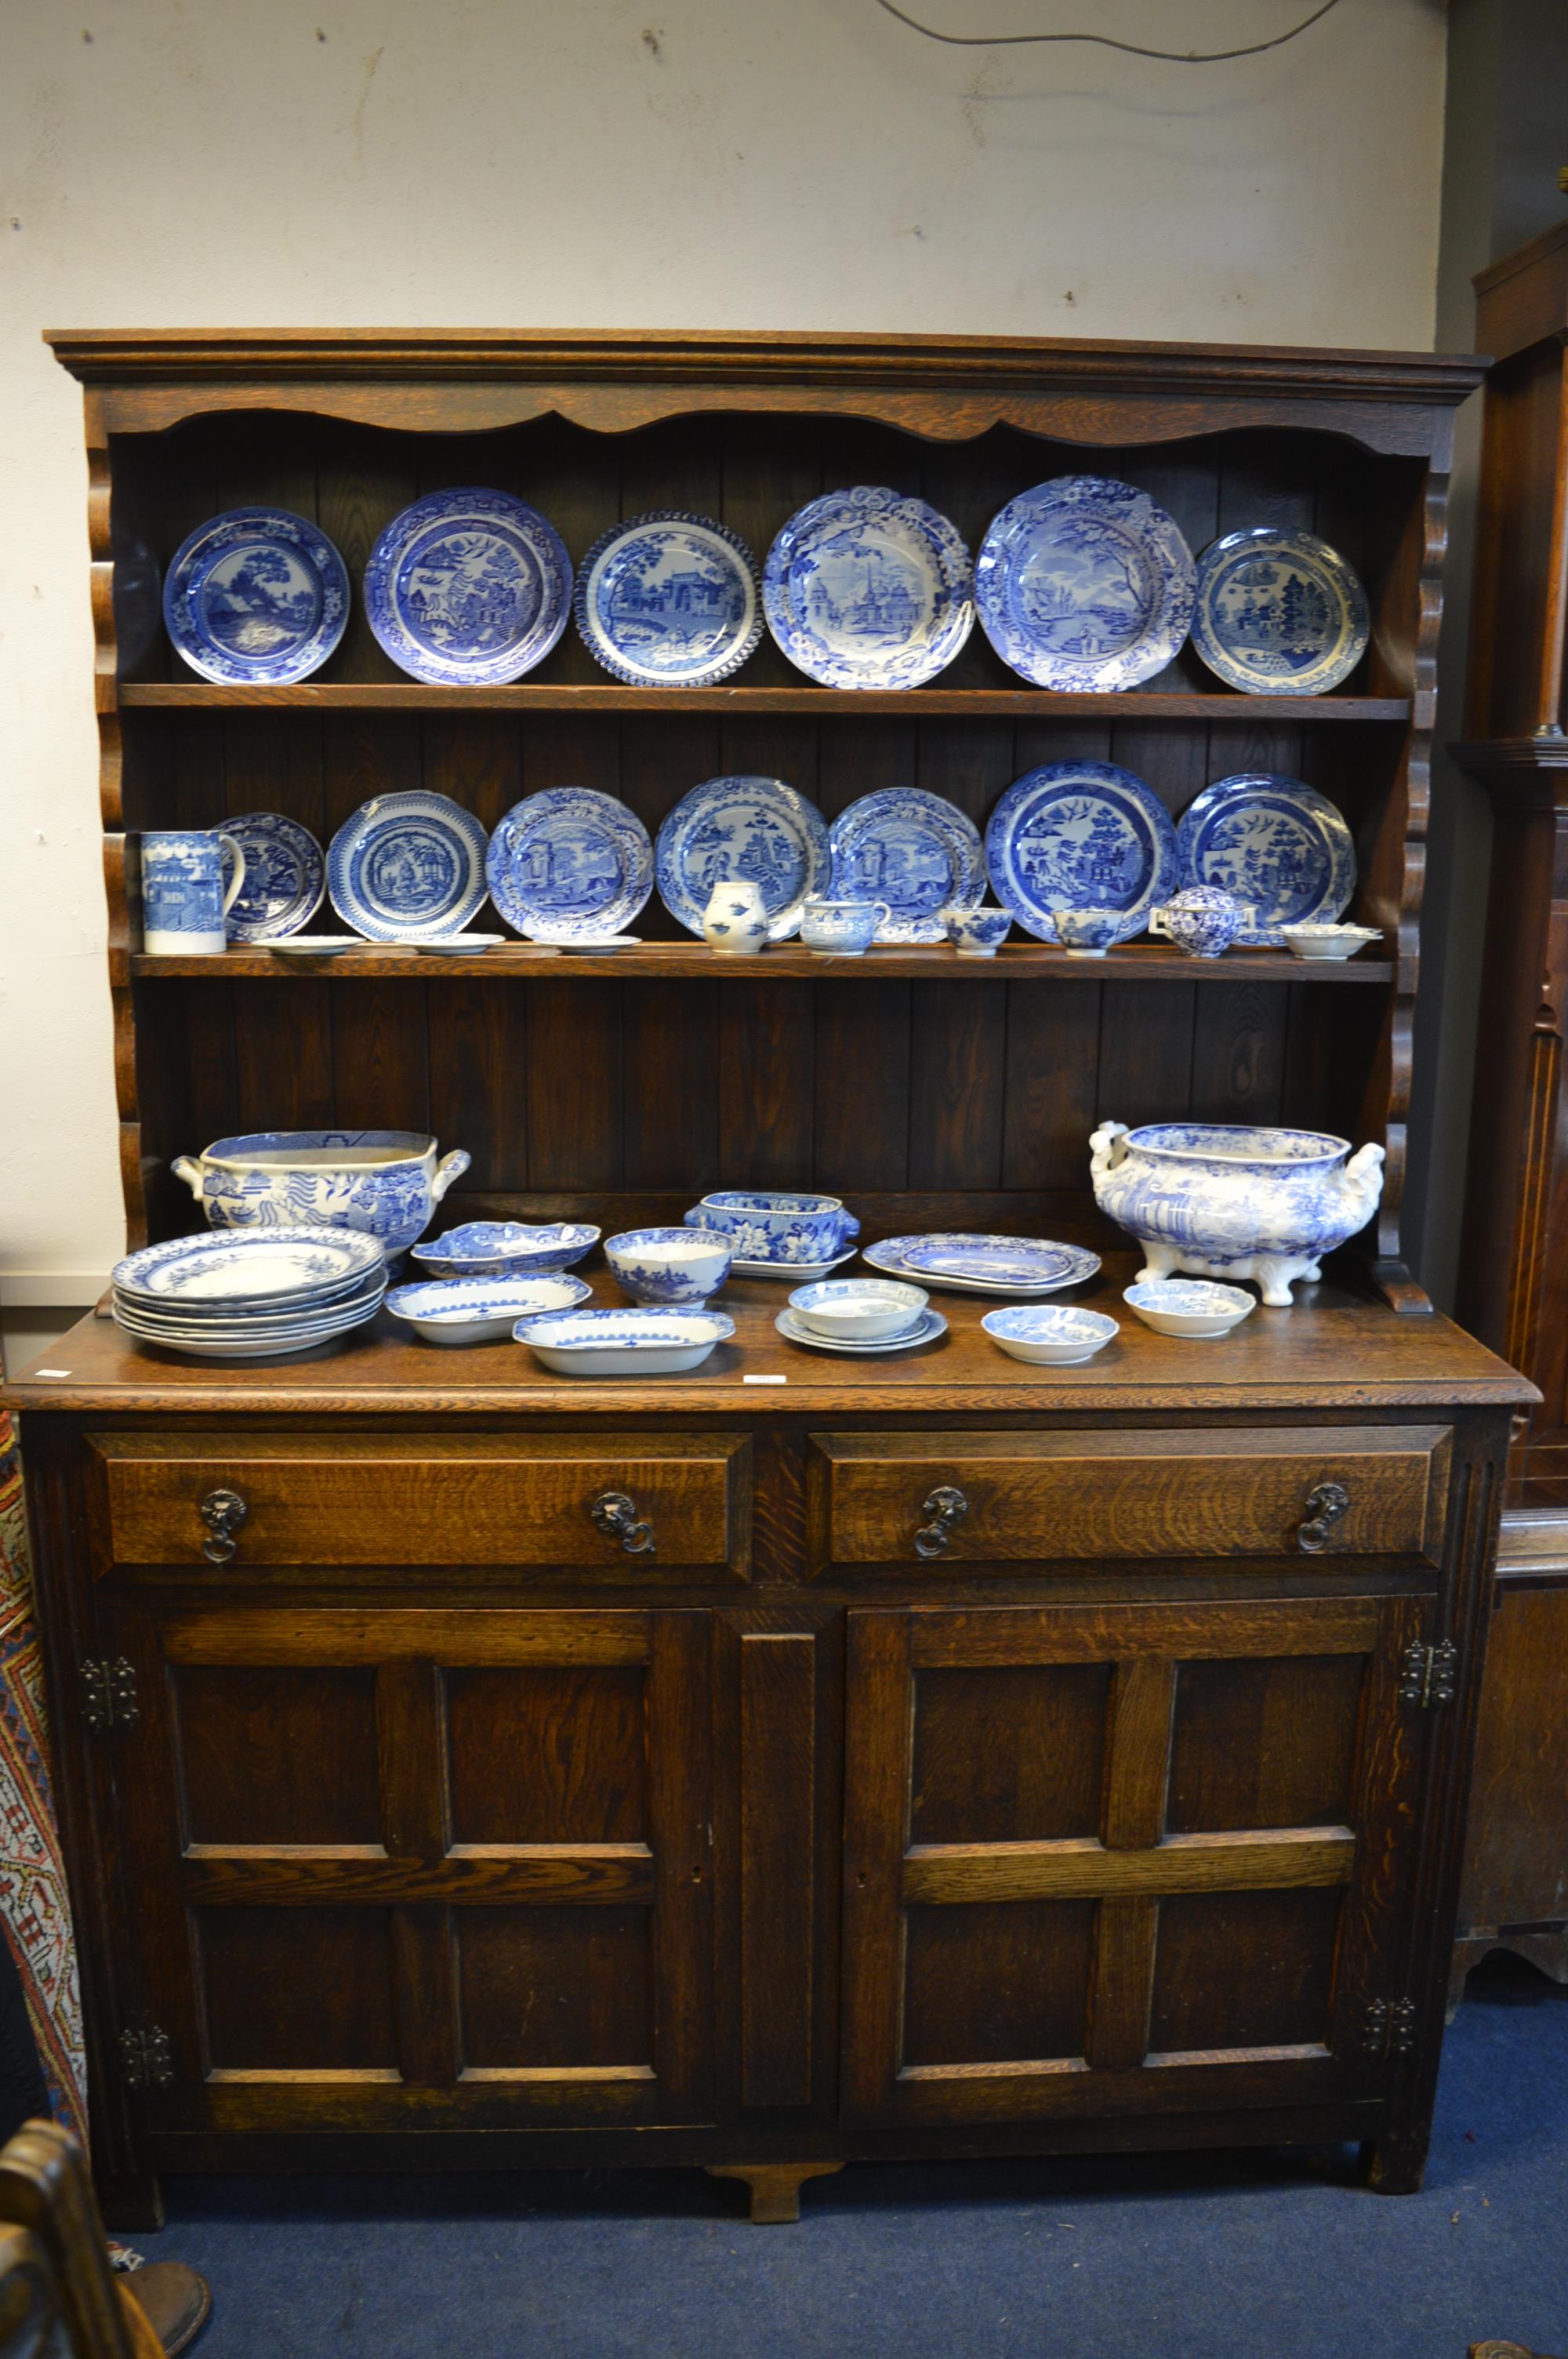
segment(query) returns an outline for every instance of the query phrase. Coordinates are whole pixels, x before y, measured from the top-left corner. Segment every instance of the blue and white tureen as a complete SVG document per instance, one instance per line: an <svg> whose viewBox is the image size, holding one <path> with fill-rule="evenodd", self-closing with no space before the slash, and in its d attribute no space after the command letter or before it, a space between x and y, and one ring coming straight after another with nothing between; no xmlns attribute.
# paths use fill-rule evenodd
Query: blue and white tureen
<svg viewBox="0 0 1568 2359"><path fill-rule="evenodd" d="M1291 1307L1292 1280L1317 1281L1322 1259L1361 1229L1378 1208L1383 1183L1384 1147L1369 1143L1352 1155L1348 1141L1327 1134L1259 1125L1167 1122L1131 1130L1115 1122L1103 1124L1090 1137L1093 1188L1099 1209L1143 1244L1146 1257L1140 1282L1163 1279L1179 1270L1223 1280L1253 1279L1270 1307Z"/></svg>
<svg viewBox="0 0 1568 2359"><path fill-rule="evenodd" d="M170 1168L192 1190L212 1229L309 1226L342 1227L374 1236L388 1256L400 1253L420 1236L452 1182L470 1168L469 1152L455 1148L438 1160L437 1142L428 1136L381 1130L317 1130L243 1135L217 1140L198 1158L178 1157Z"/></svg>

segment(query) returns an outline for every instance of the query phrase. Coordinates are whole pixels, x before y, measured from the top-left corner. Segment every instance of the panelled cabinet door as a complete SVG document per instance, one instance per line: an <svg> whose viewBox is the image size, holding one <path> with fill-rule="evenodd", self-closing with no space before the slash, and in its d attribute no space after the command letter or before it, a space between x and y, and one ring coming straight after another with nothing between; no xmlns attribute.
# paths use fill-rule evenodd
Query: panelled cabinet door
<svg viewBox="0 0 1568 2359"><path fill-rule="evenodd" d="M1424 1741L1422 1713L1400 1701L1400 1652L1422 1633L1420 1600L1353 1598L1260 1603L853 1611L849 1618L844 2094L851 2117L915 2125L1320 2102L1379 2093L1399 2038L1398 1975Z"/></svg>
<svg viewBox="0 0 1568 2359"><path fill-rule="evenodd" d="M122 1753L127 1881L138 1916L146 2014L168 2034L172 2079L150 2098L153 2123L168 2129L359 2129L703 2121L710 2116L710 1616L699 1612L274 1609L122 1612L118 1642L135 1666L142 1717Z"/></svg>

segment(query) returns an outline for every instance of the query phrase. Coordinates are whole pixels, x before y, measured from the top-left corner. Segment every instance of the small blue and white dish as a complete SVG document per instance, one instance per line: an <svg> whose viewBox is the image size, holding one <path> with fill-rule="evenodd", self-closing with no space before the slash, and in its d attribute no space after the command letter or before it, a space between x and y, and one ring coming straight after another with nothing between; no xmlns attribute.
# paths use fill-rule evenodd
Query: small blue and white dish
<svg viewBox="0 0 1568 2359"><path fill-rule="evenodd" d="M945 1290L1018 1297L1044 1296L1086 1281L1100 1269L1100 1256L1087 1249L1055 1241L986 1235L974 1233L931 1233L882 1239L864 1249L864 1260L888 1275L906 1280L920 1280Z"/></svg>
<svg viewBox="0 0 1568 2359"><path fill-rule="evenodd" d="M1317 695L1337 687L1357 665L1368 642L1369 616L1366 592L1353 569L1329 544L1303 529L1260 526L1229 533L1207 546L1198 561L1191 639L1206 665L1230 687L1254 694Z"/></svg>
<svg viewBox="0 0 1568 2359"><path fill-rule="evenodd" d="M361 807L334 835L327 857L327 879L332 905L339 916L368 940L408 941L460 933L486 899L486 832L479 821L449 797L419 789L376 797Z"/></svg>
<svg viewBox="0 0 1568 2359"><path fill-rule="evenodd" d="M383 529L371 552L362 579L367 614L375 637L395 664L416 679L438 684L481 686L512 682L536 666L557 644L571 614L572 569L565 545L547 519L525 502L496 490L466 487L430 494L406 508Z"/></svg>
<svg viewBox="0 0 1568 2359"><path fill-rule="evenodd" d="M769 550L762 573L767 626L787 658L808 676L838 689L910 689L933 678L957 656L973 626L972 563L968 550L953 524L925 502L884 487L860 486L825 494L795 513L782 528Z"/></svg>
<svg viewBox="0 0 1568 2359"><path fill-rule="evenodd" d="M245 814L226 822L225 833L237 843L244 859L241 890L230 906L227 923L230 939L251 943L266 943L298 933L319 908L326 892L326 866L320 845L308 828L287 815L264 811ZM231 881L233 864L226 849L223 854L224 886Z"/></svg>
<svg viewBox="0 0 1568 2359"><path fill-rule="evenodd" d="M739 536L715 519L683 511L656 509L611 527L589 549L578 572L573 609L579 633L595 659L615 677L633 685L697 687L712 684L732 674L752 652L763 633L761 581L754 555Z"/></svg>
<svg viewBox="0 0 1568 2359"><path fill-rule="evenodd" d="M1344 816L1325 797L1301 780L1274 773L1239 773L1206 787L1184 812L1175 838L1184 883L1220 887L1252 908L1254 927L1269 930L1303 923L1332 923L1339 919L1354 895L1357 874L1354 840Z"/></svg>
<svg viewBox="0 0 1568 2359"><path fill-rule="evenodd" d="M835 895L882 900L892 914L878 924L876 940L885 943L939 943L946 938L946 914L976 907L983 900L986 887L985 859L979 831L966 813L941 797L918 788L885 788L858 799L837 818L830 830Z"/></svg>
<svg viewBox="0 0 1568 2359"><path fill-rule="evenodd" d="M412 1254L434 1277L530 1276L562 1271L580 1261L599 1240L601 1231L592 1224L569 1223L528 1224L514 1222L473 1221L455 1227Z"/></svg>
<svg viewBox="0 0 1568 2359"><path fill-rule="evenodd" d="M666 908L689 932L701 937L708 906L716 885L735 881L752 882L760 890L768 916L769 940L785 940L797 930L806 899L827 890L833 864L827 828L818 810L786 783L762 776L716 777L691 788L668 814L659 829L655 847L656 886Z"/></svg>
<svg viewBox="0 0 1568 2359"><path fill-rule="evenodd" d="M548 1313L518 1321L514 1332L516 1340L530 1346L546 1365L557 1373L586 1375L645 1375L687 1372L701 1364L719 1343L734 1335L734 1321L723 1312L697 1310L600 1308Z"/></svg>
<svg viewBox="0 0 1568 2359"><path fill-rule="evenodd" d="M959 957L993 957L1010 931L1013 919L1008 910L985 907L964 910L949 910L944 913L946 933Z"/></svg>
<svg viewBox="0 0 1568 2359"><path fill-rule="evenodd" d="M815 896L805 903L800 929L801 940L808 950L817 956L862 956L876 937L880 924L892 920L892 911L888 903L857 898L831 898Z"/></svg>
<svg viewBox="0 0 1568 2359"><path fill-rule="evenodd" d="M986 862L997 897L1025 930L1044 940L1057 939L1054 912L1080 908L1120 909L1128 935L1142 929L1150 908L1167 900L1179 875L1176 833L1163 805L1147 784L1118 765L1071 760L1043 766L1025 774L1004 793L989 821L985 842Z"/></svg>
<svg viewBox="0 0 1568 2359"><path fill-rule="evenodd" d="M1009 1356L1032 1364L1077 1364L1088 1360L1119 1332L1119 1322L1105 1314L1077 1307L1029 1305L1004 1308L984 1314L979 1324L990 1339Z"/></svg>
<svg viewBox="0 0 1568 2359"><path fill-rule="evenodd" d="M1124 1289L1123 1299L1144 1323L1157 1332L1185 1339L1209 1338L1227 1333L1256 1308L1256 1299L1239 1288L1209 1280L1171 1277L1137 1283Z"/></svg>
<svg viewBox="0 0 1568 2359"><path fill-rule="evenodd" d="M928 1307L928 1296L922 1287L884 1278L865 1277L808 1284L792 1290L787 1302L798 1320L815 1332L839 1342L881 1341L913 1329Z"/></svg>
<svg viewBox="0 0 1568 2359"><path fill-rule="evenodd" d="M722 1287L730 1273L732 1256L728 1242L717 1233L705 1234L688 1226L655 1226L621 1233L605 1240L604 1256L618 1284L638 1302L666 1307L699 1307Z"/></svg>
<svg viewBox="0 0 1568 2359"><path fill-rule="evenodd" d="M860 1223L835 1196L813 1192L768 1190L722 1190L710 1192L683 1216L687 1227L719 1231L730 1239L734 1259L811 1265L826 1262L860 1234Z"/></svg>
<svg viewBox="0 0 1568 2359"><path fill-rule="evenodd" d="M1130 919L1126 911L1092 908L1055 910L1049 914L1054 937L1071 958L1098 958L1140 929L1141 920L1137 913Z"/></svg>
<svg viewBox="0 0 1568 2359"><path fill-rule="evenodd" d="M350 581L340 552L317 527L291 511L259 506L231 510L204 522L183 541L171 561L163 588L165 623L177 653L201 677L221 683L285 685L308 678L328 659L341 637L349 614Z"/></svg>
<svg viewBox="0 0 1568 2359"><path fill-rule="evenodd" d="M1129 690L1157 673L1180 651L1192 621L1195 580L1194 558L1174 520L1147 495L1119 480L1079 475L1054 478L1018 495L1000 511L985 534L975 565L975 596L982 628L1004 663L1038 686L1063 692Z"/></svg>
<svg viewBox="0 0 1568 2359"><path fill-rule="evenodd" d="M589 1298L591 1288L582 1280L559 1274L526 1279L495 1277L462 1280L416 1281L394 1288L385 1296L385 1310L427 1341L443 1345L463 1346L505 1340L520 1319L573 1307Z"/></svg>
<svg viewBox="0 0 1568 2359"><path fill-rule="evenodd" d="M905 1352L938 1340L948 1332L946 1316L927 1307L914 1321L895 1333L874 1339L834 1338L810 1324L791 1308L775 1316L774 1328L788 1341L813 1350L851 1356L880 1356Z"/></svg>
<svg viewBox="0 0 1568 2359"><path fill-rule="evenodd" d="M654 886L654 846L640 819L618 799L590 788L561 787L529 795L507 810L490 839L485 863L490 897L504 920L524 938L548 944L589 947L621 933L646 905Z"/></svg>

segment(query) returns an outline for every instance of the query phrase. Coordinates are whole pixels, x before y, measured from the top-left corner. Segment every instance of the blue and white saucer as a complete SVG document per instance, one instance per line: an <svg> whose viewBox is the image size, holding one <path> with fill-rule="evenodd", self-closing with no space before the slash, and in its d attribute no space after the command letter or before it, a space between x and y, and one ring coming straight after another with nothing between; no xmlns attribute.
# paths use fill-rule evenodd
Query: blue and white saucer
<svg viewBox="0 0 1568 2359"><path fill-rule="evenodd" d="M1329 544L1303 530L1264 526L1238 530L1209 544L1198 560L1192 634L1194 647L1209 669L1234 689L1257 694L1320 694L1335 688L1356 668L1368 642L1369 618L1365 589L1351 567Z"/></svg>
<svg viewBox="0 0 1568 2359"><path fill-rule="evenodd" d="M763 566L763 594L768 627L787 658L810 677L836 689L911 689L933 678L957 656L974 621L971 555L954 526L930 505L883 487L860 486L826 494L794 514L775 538Z"/></svg>
<svg viewBox="0 0 1568 2359"><path fill-rule="evenodd" d="M740 537L715 520L683 511L654 510L611 527L590 548L578 572L573 611L579 634L594 658L612 675L633 685L698 686L715 683L735 671L753 650L763 634L761 582L755 557Z"/></svg>
<svg viewBox="0 0 1568 2359"><path fill-rule="evenodd" d="M692 788L665 818L655 842L657 890L671 914L692 933L701 935L704 911L716 884L744 879L759 886L768 915L770 941L784 940L797 931L806 898L826 891L833 864L827 827L817 809L784 782L764 777L737 776L712 778Z"/></svg>
<svg viewBox="0 0 1568 2359"><path fill-rule="evenodd" d="M269 942L298 933L320 906L326 888L326 868L321 848L308 830L287 815L255 811L224 821L223 833L239 843L245 862L242 889L229 910L226 924L230 939L249 943ZM224 888L228 888L233 864L226 848L222 854Z"/></svg>
<svg viewBox="0 0 1568 2359"><path fill-rule="evenodd" d="M1025 773L1001 798L988 825L984 847L991 882L999 899L1026 930L1045 941L1057 940L1051 916L1055 909L1117 909L1124 912L1123 940L1144 929L1151 909L1165 901L1177 882L1178 862L1175 831L1162 804L1144 782L1114 764L1064 761Z"/></svg>
<svg viewBox="0 0 1568 2359"><path fill-rule="evenodd" d="M460 932L486 900L486 833L479 821L449 797L419 789L372 799L359 809L336 833L328 851L328 885L333 908L349 925L372 940L407 941Z"/></svg>
<svg viewBox="0 0 1568 2359"><path fill-rule="evenodd" d="M968 815L940 797L916 788L888 788L860 798L842 812L830 828L834 897L885 902L893 914L878 924L875 940L883 943L935 943L946 940L943 911L978 908L987 890L984 854L979 832Z"/></svg>
<svg viewBox="0 0 1568 2359"><path fill-rule="evenodd" d="M864 1250L864 1260L890 1276L949 1290L1033 1299L1084 1282L1100 1269L1100 1256L1087 1249L1063 1243L968 1233L932 1233L883 1239Z"/></svg>
<svg viewBox="0 0 1568 2359"><path fill-rule="evenodd" d="M290 684L309 676L326 661L341 637L349 614L350 582L341 554L316 525L290 511L258 505L226 512L203 523L182 542L168 569L162 595L165 622L175 649L200 676L222 683Z"/></svg>
<svg viewBox="0 0 1568 2359"><path fill-rule="evenodd" d="M788 1308L775 1316L774 1327L786 1340L807 1348L847 1356L882 1356L908 1351L939 1339L947 1332L948 1322L943 1314L926 1308L914 1323L894 1335L876 1340L832 1338L811 1327L796 1311Z"/></svg>
<svg viewBox="0 0 1568 2359"><path fill-rule="evenodd" d="M1080 475L1054 478L1018 495L992 520L975 562L975 597L981 625L996 651L1013 670L1037 685L1060 691L1119 690L1133 687L1163 669L1181 648L1192 622L1195 573L1192 553L1173 518L1146 494L1119 480Z"/></svg>
<svg viewBox="0 0 1568 2359"><path fill-rule="evenodd" d="M633 811L611 795L585 788L563 787L535 793L516 804L503 817L490 841L485 865L490 895L500 915L524 938L549 944L592 947L602 938L617 936L645 905L654 888L654 848L644 826Z"/></svg>
<svg viewBox="0 0 1568 2359"><path fill-rule="evenodd" d="M1345 817L1322 795L1303 782L1279 774L1243 772L1205 788L1184 812L1176 833L1184 884L1217 886L1253 908L1255 934L1271 935L1284 947L1277 929L1288 924L1336 922L1352 899L1357 876L1354 841Z"/></svg>
<svg viewBox="0 0 1568 2359"><path fill-rule="evenodd" d="M380 533L366 565L362 586L372 631L391 659L412 677L431 683L481 686L512 682L536 666L558 641L571 612L572 570L565 544L546 518L526 503L494 489L463 488L431 494L404 510Z"/></svg>

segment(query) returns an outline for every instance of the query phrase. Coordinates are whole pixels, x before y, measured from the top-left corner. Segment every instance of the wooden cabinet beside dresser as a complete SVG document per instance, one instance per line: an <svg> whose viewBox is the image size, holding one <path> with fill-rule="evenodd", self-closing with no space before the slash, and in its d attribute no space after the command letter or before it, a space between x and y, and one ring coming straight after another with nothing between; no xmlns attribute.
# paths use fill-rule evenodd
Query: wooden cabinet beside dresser
<svg viewBox="0 0 1568 2359"><path fill-rule="evenodd" d="M97 2167L113 2217L148 2219L163 2169L679 2161L751 2178L758 2215L787 2212L795 2181L850 2158L1358 2138L1385 2190L1419 2184L1437 2069L1469 1752L1509 1423L1530 1387L1431 1310L1400 1256L1400 1199L1450 415L1476 365L1423 356L848 338L82 335L55 341L87 388L105 837L126 1212L133 1243L191 1225L171 1158L225 1133L334 1123L425 1128L475 1158L445 1214L665 1221L718 1183L831 1188L874 1238L925 1225L1060 1234L1106 1255L1083 1299L1122 1314L1120 1336L1084 1367L1024 1368L992 1348L972 1296L944 1296L949 1334L905 1359L819 1360L777 1335L777 1288L731 1280L735 1337L691 1376L636 1384L552 1376L514 1343L442 1353L377 1326L317 1356L231 1369L142 1349L103 1319L83 1321L9 1395L21 1412L88 2011ZM1093 468L1148 487L1195 543L1252 521L1315 525L1359 566L1374 625L1359 672L1325 699L1231 695L1186 652L1137 693L1052 696L1009 675L978 635L937 683L903 695L810 687L765 643L734 682L690 691L610 684L569 637L524 682L439 690L395 676L359 614L318 679L264 690L192 681L138 603L138 585L214 507L267 498L316 516L357 571L381 526L419 490L489 481L536 498L579 557L609 520L660 506L719 514L760 549L805 498L857 480L923 490L969 538L1025 484ZM1305 775L1346 812L1378 957L1310 971L1266 950L1195 964L1153 943L1086 965L1020 940L988 964L915 946L825 967L791 945L726 965L649 904L641 950L563 962L522 944L445 962L368 948L311 971L239 947L221 960L147 957L140 947L135 832L276 808L326 834L380 786L425 779L494 822L523 790L573 780L618 791L650 825L714 771L780 774L834 813L868 788L919 781L983 819L1017 771L1066 755L1122 762L1179 811L1207 780L1245 766ZM1195 1345L1151 1333L1119 1301L1137 1260L1093 1206L1087 1136L1099 1117L1308 1124L1385 1147L1390 1183L1375 1226L1295 1302Z"/></svg>

